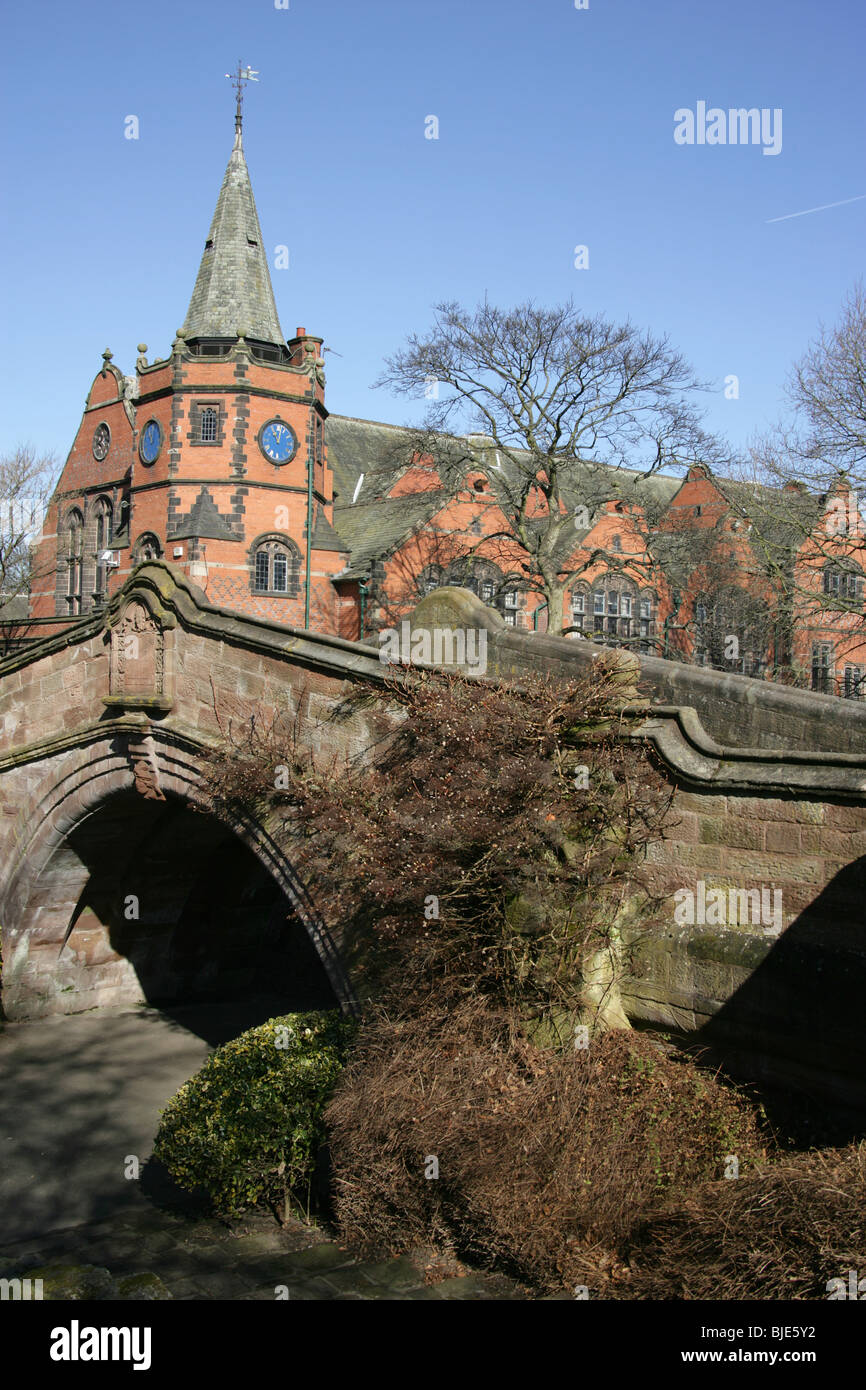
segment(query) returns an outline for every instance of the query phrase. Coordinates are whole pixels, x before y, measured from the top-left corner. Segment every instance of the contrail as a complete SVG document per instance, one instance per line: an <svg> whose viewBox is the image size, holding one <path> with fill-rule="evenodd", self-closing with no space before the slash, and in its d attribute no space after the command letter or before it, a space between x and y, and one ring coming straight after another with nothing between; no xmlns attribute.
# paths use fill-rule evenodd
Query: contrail
<svg viewBox="0 0 866 1390"><path fill-rule="evenodd" d="M784 220L786 220L833 208L866 198L866 194L828 204L798 212L767 220L766 225Z"/></svg>

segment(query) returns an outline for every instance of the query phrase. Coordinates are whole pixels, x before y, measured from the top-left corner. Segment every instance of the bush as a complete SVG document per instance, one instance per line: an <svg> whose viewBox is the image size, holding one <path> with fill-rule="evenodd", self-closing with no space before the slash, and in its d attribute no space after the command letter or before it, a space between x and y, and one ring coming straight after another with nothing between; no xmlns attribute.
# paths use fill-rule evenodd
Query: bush
<svg viewBox="0 0 866 1390"><path fill-rule="evenodd" d="M336 1212L346 1238L364 1254L403 1252L415 1245L435 1243L472 1262L497 1265L545 1289L590 1282L589 1274L614 1261L631 1231L666 1199L724 1175L727 1155L737 1155L742 1173L765 1155L754 1112L737 1093L725 1088L674 1051L665 1052L644 1035L614 1030L594 1038L587 1050L540 1050L515 1028L513 1016L478 998L438 1009L432 1000L428 1016L380 1016L365 1028L327 1112L336 1183ZM425 1176L433 1156L438 1164L438 1178Z"/></svg>
<svg viewBox="0 0 866 1390"><path fill-rule="evenodd" d="M829 1280L840 1280L847 1295L849 1269L861 1274L866 1266L866 1142L841 1148L795 1155L732 1182L709 1183L639 1227L634 1234L628 1280L612 1286L605 1297L660 1300L705 1299L754 1300L826 1299L832 1291Z"/></svg>
<svg viewBox="0 0 866 1390"><path fill-rule="evenodd" d="M570 1014L597 1012L583 975L595 976L598 956L615 943L625 898L634 917L648 897L642 855L665 821L672 792L646 749L619 735L637 722L624 716L612 729L609 711L622 702L621 674L613 653L594 662L591 674L561 685L536 676L522 678L520 687L468 680L452 673L408 671L387 686L393 716L405 709L403 722L375 739L368 758L348 767L327 767L297 741L295 717L252 717L245 732L211 755L202 785L214 814L271 805L295 869L315 890L316 910L324 921L340 925L340 945L360 998L382 998L392 984L404 1007L413 993L423 1013L431 984L444 977L513 1007L540 1029ZM344 713L371 697L363 686L345 705ZM606 995L606 1011L619 1017L613 984ZM286 789L275 789L275 767L288 773ZM333 741L338 748L345 738L337 727ZM334 871L350 862L351 873Z"/></svg>
<svg viewBox="0 0 866 1390"><path fill-rule="evenodd" d="M284 1220L291 1200L308 1202L316 1161L324 1139L322 1115L339 1073L353 1025L334 1010L285 1015L272 1019L218 1048L196 1075L181 1088L163 1112L153 1153L182 1188L205 1190L218 1214L232 1217L253 1204L268 1205Z"/></svg>

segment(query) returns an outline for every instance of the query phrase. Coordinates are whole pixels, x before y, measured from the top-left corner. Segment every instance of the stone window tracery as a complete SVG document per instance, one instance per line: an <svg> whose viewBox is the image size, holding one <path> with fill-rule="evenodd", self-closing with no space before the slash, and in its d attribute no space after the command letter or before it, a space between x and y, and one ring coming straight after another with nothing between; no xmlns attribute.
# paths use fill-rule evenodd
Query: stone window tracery
<svg viewBox="0 0 866 1390"><path fill-rule="evenodd" d="M278 535L259 537L252 547L251 559L252 563L251 586L253 593L293 597L298 593L300 578L300 557L296 548L288 538Z"/></svg>
<svg viewBox="0 0 866 1390"><path fill-rule="evenodd" d="M69 513L66 524L66 562L67 572L66 597L68 612L72 615L80 615L81 609L83 539L83 514L76 508Z"/></svg>

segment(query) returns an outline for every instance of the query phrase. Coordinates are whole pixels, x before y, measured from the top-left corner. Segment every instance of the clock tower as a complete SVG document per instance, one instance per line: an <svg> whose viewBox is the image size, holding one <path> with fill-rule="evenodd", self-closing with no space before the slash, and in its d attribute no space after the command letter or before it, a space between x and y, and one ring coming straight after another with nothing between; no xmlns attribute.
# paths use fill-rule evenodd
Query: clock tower
<svg viewBox="0 0 866 1390"><path fill-rule="evenodd" d="M322 339L300 328L287 340L280 326L267 259L244 152L239 97L234 142L204 246L188 311L166 358L149 362L140 343L134 379L120 375L108 351L88 397L83 418L50 506L37 558L31 617L71 619L98 608L142 560L161 558L185 572L216 606L319 631L338 632L339 600L331 578L345 569L348 551L333 529L333 490L325 443L325 381Z"/></svg>

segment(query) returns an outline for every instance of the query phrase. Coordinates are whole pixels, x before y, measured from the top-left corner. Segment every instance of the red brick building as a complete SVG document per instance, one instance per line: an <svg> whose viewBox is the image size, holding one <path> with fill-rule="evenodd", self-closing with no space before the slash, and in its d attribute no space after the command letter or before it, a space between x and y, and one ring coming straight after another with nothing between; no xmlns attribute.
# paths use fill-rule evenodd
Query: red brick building
<svg viewBox="0 0 866 1390"><path fill-rule="evenodd" d="M300 328L286 341L279 322L238 120L234 145L219 194L186 318L167 359L148 362L140 345L135 378L128 379L113 365L109 351L89 391L83 418L48 511L36 559L30 616L68 621L101 605L141 560L161 557L179 568L203 588L214 604L296 625L334 632L339 622L339 597L331 578L346 567L347 549L333 529L332 478L326 462L323 341Z"/></svg>
<svg viewBox="0 0 866 1390"><path fill-rule="evenodd" d="M469 586L511 624L529 630L548 630L547 604L514 533L505 500L510 462L483 436L443 441L443 451L462 455L462 466L443 470L407 429L331 415L326 408L323 340L301 328L285 340L279 320L237 116L235 138L184 323L166 359L148 361L141 343L134 377L123 376L108 351L90 389L81 423L51 501L35 556L30 636L44 635L101 606L141 561L159 557L182 571L219 607L350 638L366 638L412 609L422 594L445 582ZM576 464L554 548L564 597L561 631L650 653L785 680L852 697L866 693L863 609L864 540L859 518L830 538L839 562L828 561L827 515L837 515L839 499L791 498L717 479L698 466L684 478L641 476L613 469L590 489ZM774 571L749 518L755 508L778 515ZM814 593L814 604L783 600L778 555L802 594ZM539 499L531 522L543 528L549 520ZM790 510L796 501L801 525L790 527Z"/></svg>

